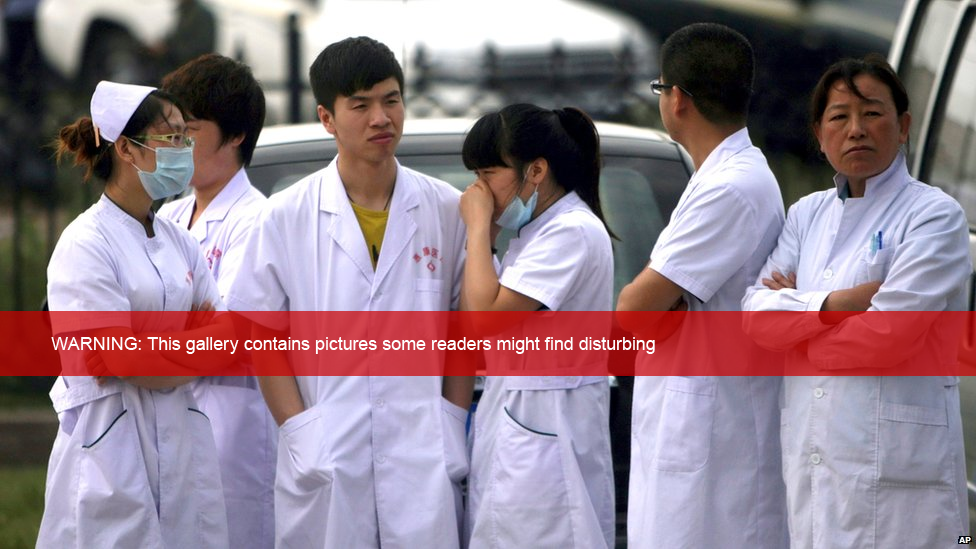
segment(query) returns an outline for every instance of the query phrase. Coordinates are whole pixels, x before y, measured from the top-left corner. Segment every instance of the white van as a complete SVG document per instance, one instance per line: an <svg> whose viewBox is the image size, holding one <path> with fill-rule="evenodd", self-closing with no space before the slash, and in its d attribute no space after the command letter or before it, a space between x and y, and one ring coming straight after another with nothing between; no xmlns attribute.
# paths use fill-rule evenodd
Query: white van
<svg viewBox="0 0 976 549"><path fill-rule="evenodd" d="M939 187L956 198L965 209L970 225L970 249L976 258L976 0L907 0L888 58L902 79L909 94L913 119L910 133L909 170L918 179ZM960 385L961 401L969 478L976 479L976 377L964 377ZM960 352L960 360L964 365L976 367L976 324L970 314ZM976 524L976 484L970 479L969 487L971 526ZM976 301L976 276L970 278L969 310L973 312Z"/></svg>
<svg viewBox="0 0 976 549"><path fill-rule="evenodd" d="M921 180L941 188L956 198L966 210L970 223L976 229L976 33L973 28L976 17L976 1L946 0L907 0L890 52L889 60L901 77L909 93L913 118L910 134L909 168L912 174Z"/></svg>

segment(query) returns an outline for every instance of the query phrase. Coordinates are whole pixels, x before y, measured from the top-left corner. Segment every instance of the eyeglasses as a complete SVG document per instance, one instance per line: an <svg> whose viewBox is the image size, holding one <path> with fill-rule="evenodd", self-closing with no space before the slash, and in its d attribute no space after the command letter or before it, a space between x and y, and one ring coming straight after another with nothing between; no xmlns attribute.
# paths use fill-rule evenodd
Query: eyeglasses
<svg viewBox="0 0 976 549"><path fill-rule="evenodd" d="M655 95L661 95L662 91L667 89L676 88L680 89L684 94L694 98L693 94L683 87L676 84L665 84L660 81L660 79L655 79L650 82L650 87L652 91Z"/></svg>
<svg viewBox="0 0 976 549"><path fill-rule="evenodd" d="M146 141L152 140L170 143L173 147L178 148L191 147L195 144L195 139L183 133L173 133L171 134L149 134L137 136L134 136L135 139Z"/></svg>

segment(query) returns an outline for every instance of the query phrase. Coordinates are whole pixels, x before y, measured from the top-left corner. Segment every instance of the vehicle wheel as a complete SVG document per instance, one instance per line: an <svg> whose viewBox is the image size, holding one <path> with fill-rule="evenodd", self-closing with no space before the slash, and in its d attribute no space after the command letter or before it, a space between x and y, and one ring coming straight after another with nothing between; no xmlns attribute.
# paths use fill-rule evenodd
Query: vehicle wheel
<svg viewBox="0 0 976 549"><path fill-rule="evenodd" d="M129 33L122 29L116 27L94 26L89 33L89 39L84 58L82 72L82 82L88 89L92 89L102 80L133 84L157 84L153 61L143 46L133 39Z"/></svg>

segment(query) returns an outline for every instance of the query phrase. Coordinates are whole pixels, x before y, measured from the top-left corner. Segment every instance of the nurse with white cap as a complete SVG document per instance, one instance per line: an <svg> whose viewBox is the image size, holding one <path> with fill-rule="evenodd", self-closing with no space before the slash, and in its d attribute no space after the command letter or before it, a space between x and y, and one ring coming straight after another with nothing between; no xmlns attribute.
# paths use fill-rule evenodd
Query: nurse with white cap
<svg viewBox="0 0 976 549"><path fill-rule="evenodd" d="M100 82L91 100L91 115L61 129L57 155L73 154L75 163L106 182L99 201L73 221L62 233L48 267L48 298L54 335L128 336L145 332L175 332L185 330L186 315L131 315L135 311L184 311L220 307L218 291L198 246L185 230L152 214L151 201L182 192L193 174L192 143L186 136L183 114L168 95L149 87ZM44 512L36 547L66 547L215 548L228 546L226 515L210 420L198 410L186 383L189 376L117 377L60 376L50 394L61 423L48 466ZM178 366L193 366L188 354L143 350L86 357L102 373L119 372L119 366L137 364L147 371L171 373ZM198 328L193 336L230 335L229 322L218 317L215 323ZM85 366L65 362L86 360L78 353L62 353L62 364L67 371L78 371ZM84 317L59 315L59 311L98 312ZM222 356L211 365L219 368Z"/></svg>

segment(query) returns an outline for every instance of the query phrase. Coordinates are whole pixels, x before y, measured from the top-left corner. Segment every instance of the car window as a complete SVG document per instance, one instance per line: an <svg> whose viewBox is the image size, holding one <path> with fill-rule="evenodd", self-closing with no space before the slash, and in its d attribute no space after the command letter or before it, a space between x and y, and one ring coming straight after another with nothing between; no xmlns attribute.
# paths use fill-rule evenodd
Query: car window
<svg viewBox="0 0 976 549"><path fill-rule="evenodd" d="M948 88L934 130L930 168L930 183L940 186L959 200L966 211L971 224L976 222L976 34L973 23L975 14L971 13L959 35L962 46L961 53L956 58L956 64L947 68Z"/></svg>
<svg viewBox="0 0 976 549"><path fill-rule="evenodd" d="M933 0L927 3L910 46L909 56L903 64L901 75L912 103L912 111L920 114L926 112L927 107L940 64L950 44L950 34L945 31L951 27L959 6L958 0ZM919 132L923 122L920 118L913 121L910 130L910 143L919 143Z"/></svg>

